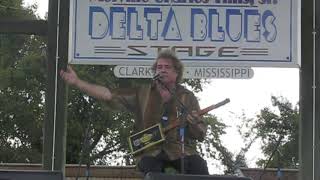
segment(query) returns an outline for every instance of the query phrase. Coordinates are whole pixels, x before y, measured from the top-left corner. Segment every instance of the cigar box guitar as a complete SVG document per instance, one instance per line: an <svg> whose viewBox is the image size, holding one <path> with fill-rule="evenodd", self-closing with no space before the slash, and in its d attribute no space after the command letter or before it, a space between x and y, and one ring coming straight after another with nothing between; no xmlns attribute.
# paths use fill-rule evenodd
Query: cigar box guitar
<svg viewBox="0 0 320 180"><path fill-rule="evenodd" d="M168 125L167 127L163 128L161 124L162 123L159 123L144 130L130 136L128 139L131 153L130 154L134 155L150 147L160 143L164 141L166 132L170 131L170 130L180 126L181 121L174 121L174 123ZM220 107L230 102L229 98L226 99L216 104L209 106L202 110L198 111L198 115L201 116L207 113L212 110ZM195 123L193 122L188 122L193 124Z"/></svg>

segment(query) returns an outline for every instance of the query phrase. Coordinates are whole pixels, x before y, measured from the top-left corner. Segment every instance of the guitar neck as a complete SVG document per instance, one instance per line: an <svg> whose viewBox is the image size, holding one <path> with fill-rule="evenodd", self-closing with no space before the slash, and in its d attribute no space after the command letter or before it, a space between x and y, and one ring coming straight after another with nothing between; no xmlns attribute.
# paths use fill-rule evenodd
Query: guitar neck
<svg viewBox="0 0 320 180"><path fill-rule="evenodd" d="M207 107L199 111L198 112L199 116L201 116L207 113L212 110L220 107L230 102L230 99L228 98L218 103Z"/></svg>
<svg viewBox="0 0 320 180"><path fill-rule="evenodd" d="M203 109L198 111L198 115L201 116L202 116L212 110L220 107L230 102L230 99L228 98L218 103L207 107ZM170 130L177 127L181 125L180 121L173 121L175 122L171 124L163 129L163 133L164 131L165 133Z"/></svg>

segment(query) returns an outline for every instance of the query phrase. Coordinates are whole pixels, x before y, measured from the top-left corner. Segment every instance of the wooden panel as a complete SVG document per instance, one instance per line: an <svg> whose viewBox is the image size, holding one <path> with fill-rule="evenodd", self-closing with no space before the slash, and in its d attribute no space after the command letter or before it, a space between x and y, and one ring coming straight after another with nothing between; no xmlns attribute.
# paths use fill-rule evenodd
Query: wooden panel
<svg viewBox="0 0 320 180"><path fill-rule="evenodd" d="M95 179L98 180L110 180L117 179L126 180L124 179L133 180L141 180L143 177L142 173L141 173L137 171L135 166L91 166L90 169L91 180ZM86 179L85 174L86 176L86 166L82 165L79 170L79 166L75 164L70 164L66 165L65 173L66 179L70 180L75 179L76 176L79 176L79 179L85 180ZM41 170L43 169L41 164L0 164L0 169L29 170ZM78 173L80 169L80 173L78 175Z"/></svg>
<svg viewBox="0 0 320 180"><path fill-rule="evenodd" d="M106 177L117 178L115 177L124 178L138 178L142 177L142 174L135 169L135 166L91 166L90 169L90 174L95 177ZM71 167L68 164L66 167L66 177L76 177L78 173L79 169L80 168L75 166ZM85 166L81 166L80 169L80 176L85 176L86 168Z"/></svg>
<svg viewBox="0 0 320 180"><path fill-rule="evenodd" d="M7 19L0 19L0 33L13 33L17 34L42 35L46 35L48 30L47 21L43 20L25 20Z"/></svg>

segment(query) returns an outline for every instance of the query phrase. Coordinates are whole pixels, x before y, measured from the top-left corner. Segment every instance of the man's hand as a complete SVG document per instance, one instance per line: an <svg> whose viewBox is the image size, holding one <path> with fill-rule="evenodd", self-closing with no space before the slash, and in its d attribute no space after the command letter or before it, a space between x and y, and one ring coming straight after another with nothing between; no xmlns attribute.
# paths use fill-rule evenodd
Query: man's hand
<svg viewBox="0 0 320 180"><path fill-rule="evenodd" d="M192 135L193 133L193 137L199 140L199 141L203 141L206 134L207 128L202 119L199 115L197 111L193 111L187 116L187 120L189 124L189 130Z"/></svg>
<svg viewBox="0 0 320 180"><path fill-rule="evenodd" d="M192 124L195 125L199 123L200 122L198 122L200 117L199 116L198 112L196 111L192 111L191 114L190 113L187 117L187 121Z"/></svg>
<svg viewBox="0 0 320 180"><path fill-rule="evenodd" d="M78 76L77 75L73 69L72 70L71 66L68 65L67 67L67 71L61 70L60 73L61 78L68 84L75 86L76 86L79 80Z"/></svg>

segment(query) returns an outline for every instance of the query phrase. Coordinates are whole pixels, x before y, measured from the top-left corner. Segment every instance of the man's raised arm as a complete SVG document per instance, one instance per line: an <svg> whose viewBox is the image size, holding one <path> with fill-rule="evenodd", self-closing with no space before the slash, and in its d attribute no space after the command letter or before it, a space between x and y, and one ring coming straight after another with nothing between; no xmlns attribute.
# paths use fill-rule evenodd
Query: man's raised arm
<svg viewBox="0 0 320 180"><path fill-rule="evenodd" d="M68 65L66 71L62 70L60 71L60 75L63 80L68 84L76 87L90 96L94 97L101 100L110 100L112 99L112 95L109 89L106 87L94 84L84 81L79 78L78 77L76 73L72 68L72 67Z"/></svg>

